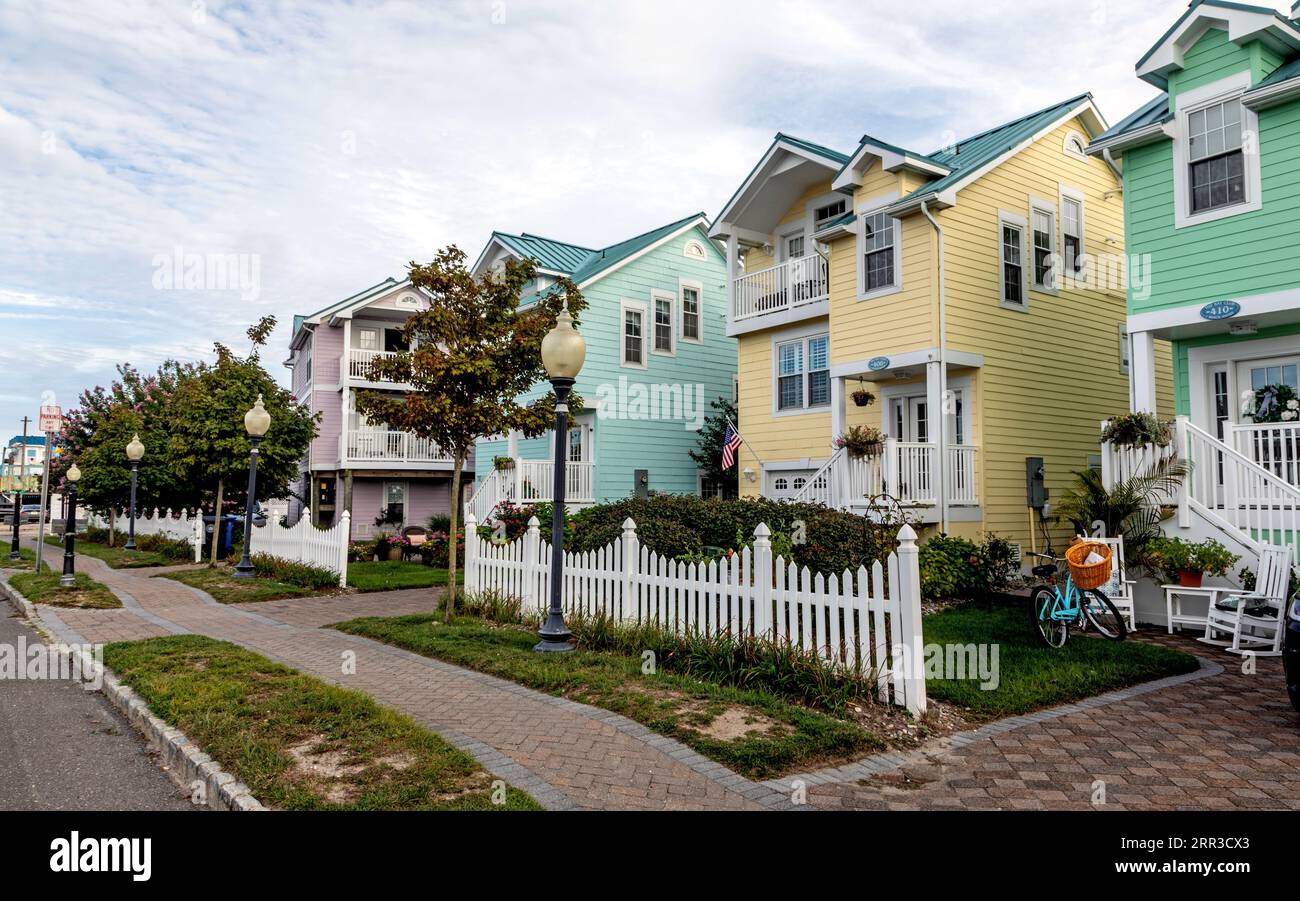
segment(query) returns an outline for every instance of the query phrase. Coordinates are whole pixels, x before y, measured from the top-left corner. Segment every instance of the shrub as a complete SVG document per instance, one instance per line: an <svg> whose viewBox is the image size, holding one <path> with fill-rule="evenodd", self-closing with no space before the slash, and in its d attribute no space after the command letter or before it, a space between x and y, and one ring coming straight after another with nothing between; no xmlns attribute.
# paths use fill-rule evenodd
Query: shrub
<svg viewBox="0 0 1300 901"><path fill-rule="evenodd" d="M149 535L145 536L138 536L136 540L137 547L141 550L160 554L170 560L188 561L193 559L194 552L193 545L185 539L176 539L159 535Z"/></svg>
<svg viewBox="0 0 1300 901"><path fill-rule="evenodd" d="M940 534L922 544L919 551L919 561L922 595L928 599L965 599L982 597L988 589L988 564L980 547L967 539Z"/></svg>
<svg viewBox="0 0 1300 901"><path fill-rule="evenodd" d="M428 531L432 533L437 532L449 532L451 528L451 518L449 514L433 514L429 519L427 523Z"/></svg>
<svg viewBox="0 0 1300 901"><path fill-rule="evenodd" d="M433 531L428 535L425 542L417 546L417 550L421 557L421 562L429 566L435 566L445 568L449 566L449 530ZM464 560L464 529L460 527L457 531L457 559L462 565Z"/></svg>
<svg viewBox="0 0 1300 901"><path fill-rule="evenodd" d="M456 601L458 610L466 614L479 617L502 624L524 624L526 619L523 613L521 599L507 595L492 588L479 592L458 594Z"/></svg>
<svg viewBox="0 0 1300 901"><path fill-rule="evenodd" d="M1243 568L1239 573L1239 578L1245 592L1252 593L1256 590L1257 582L1257 574L1249 568ZM1287 596L1294 597L1300 594L1300 578L1293 569L1290 575Z"/></svg>
<svg viewBox="0 0 1300 901"><path fill-rule="evenodd" d="M251 555L251 560L257 576L312 590L318 590L337 587L339 583L339 575L330 570L312 565L284 559L261 553Z"/></svg>

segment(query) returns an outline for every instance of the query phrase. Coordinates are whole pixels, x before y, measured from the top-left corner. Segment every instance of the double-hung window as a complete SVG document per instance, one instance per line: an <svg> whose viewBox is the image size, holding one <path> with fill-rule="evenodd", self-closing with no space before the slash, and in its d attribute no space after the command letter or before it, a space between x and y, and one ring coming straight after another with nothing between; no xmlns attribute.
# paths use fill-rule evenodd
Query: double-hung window
<svg viewBox="0 0 1300 901"><path fill-rule="evenodd" d="M682 340L687 341L697 342L702 340L702 331L701 290L698 285L683 283L680 288L681 318L681 327L680 336Z"/></svg>
<svg viewBox="0 0 1300 901"><path fill-rule="evenodd" d="M1239 99L1231 98L1188 113L1187 124L1191 212L1195 214L1243 203L1246 199L1246 177L1243 145L1242 106Z"/></svg>
<svg viewBox="0 0 1300 901"><path fill-rule="evenodd" d="M784 236L784 251L786 260L792 260L804 257L805 238L802 232L795 234Z"/></svg>
<svg viewBox="0 0 1300 901"><path fill-rule="evenodd" d="M883 212L864 215L862 222L861 244L862 248L862 293L867 294L883 291L898 286L897 255L898 222Z"/></svg>
<svg viewBox="0 0 1300 901"><path fill-rule="evenodd" d="M656 293L652 297L654 308L654 319L653 346L656 353L672 354L674 350L674 301L671 295L664 295Z"/></svg>
<svg viewBox="0 0 1300 901"><path fill-rule="evenodd" d="M777 361L777 409L782 411L808 409L828 406L830 402L829 339L827 334L778 343L776 347Z"/></svg>
<svg viewBox="0 0 1300 901"><path fill-rule="evenodd" d="M643 306L624 303L622 307L622 365L645 368L645 310Z"/></svg>
<svg viewBox="0 0 1300 901"><path fill-rule="evenodd" d="M1079 273L1083 268L1083 200L1077 197L1063 195L1061 213L1062 249L1066 271L1073 275Z"/></svg>
<svg viewBox="0 0 1300 901"><path fill-rule="evenodd" d="M1055 243L1055 211L1041 206L1035 206L1031 208L1032 218L1033 264L1033 284L1036 289L1051 291L1056 290L1056 277L1054 265Z"/></svg>
<svg viewBox="0 0 1300 901"><path fill-rule="evenodd" d="M1002 303L1010 306L1023 308L1025 304L1024 253L1024 225L1022 221L1009 217L1004 214L999 221L1000 243L1000 299Z"/></svg>

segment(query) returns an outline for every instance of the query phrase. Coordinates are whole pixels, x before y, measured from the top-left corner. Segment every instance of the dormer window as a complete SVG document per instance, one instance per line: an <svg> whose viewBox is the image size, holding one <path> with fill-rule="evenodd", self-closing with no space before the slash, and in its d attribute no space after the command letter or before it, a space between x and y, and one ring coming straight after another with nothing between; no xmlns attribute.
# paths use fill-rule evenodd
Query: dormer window
<svg viewBox="0 0 1300 901"><path fill-rule="evenodd" d="M1175 228L1183 228L1259 210L1262 205L1262 178L1261 155L1257 140L1259 126L1257 114L1242 102L1242 95L1251 85L1250 72L1241 72L1210 84L1180 92L1175 96L1176 110L1173 159Z"/></svg>
<svg viewBox="0 0 1300 901"><path fill-rule="evenodd" d="M847 209L846 200L842 199L814 208L814 231L817 231L834 219L844 214Z"/></svg>
<svg viewBox="0 0 1300 901"><path fill-rule="evenodd" d="M1191 111L1188 115L1188 152L1190 163L1191 213L1199 213L1241 203L1246 200L1244 155L1242 137L1242 109L1240 99L1234 98Z"/></svg>

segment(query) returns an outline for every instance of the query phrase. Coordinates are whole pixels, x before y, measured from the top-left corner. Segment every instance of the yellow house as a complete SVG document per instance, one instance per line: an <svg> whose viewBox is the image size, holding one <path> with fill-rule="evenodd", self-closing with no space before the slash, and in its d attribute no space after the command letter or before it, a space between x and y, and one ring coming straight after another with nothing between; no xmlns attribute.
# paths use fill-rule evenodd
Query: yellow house
<svg viewBox="0 0 1300 901"><path fill-rule="evenodd" d="M1129 409L1125 279L1137 282L1147 273L1125 260L1122 182L1108 161L1087 156L1084 148L1107 128L1090 95L1081 95L925 155L866 136L850 155L780 133L717 218L710 235L726 244L729 273L728 333L738 338L738 424L746 443L740 456L742 494L816 501L866 514L894 502L927 528L975 537L989 531L1020 543L1025 550L1039 548L1051 528L1051 503L1070 487L1076 471L1099 464L1099 422ZM875 452L859 457L836 448L835 439L854 425L878 429L883 439ZM1159 347L1161 396L1172 410L1169 350Z"/></svg>

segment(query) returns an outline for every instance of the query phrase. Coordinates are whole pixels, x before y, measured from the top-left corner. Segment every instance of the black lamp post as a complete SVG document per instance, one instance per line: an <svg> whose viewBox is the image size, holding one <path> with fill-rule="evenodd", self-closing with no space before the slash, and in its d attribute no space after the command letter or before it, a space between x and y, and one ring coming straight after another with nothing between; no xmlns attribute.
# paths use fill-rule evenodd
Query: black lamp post
<svg viewBox="0 0 1300 901"><path fill-rule="evenodd" d="M145 451L144 445L140 441L136 433L126 447L126 454L130 464L131 475L130 480L130 495L128 540L124 546L124 550L136 551L135 536L136 504L138 467Z"/></svg>
<svg viewBox="0 0 1300 901"><path fill-rule="evenodd" d="M67 516L65 526L65 549L62 574L60 580L60 587L71 588L76 587L75 567L76 491L81 472L74 462L65 474L66 486L66 504Z"/></svg>
<svg viewBox="0 0 1300 901"><path fill-rule="evenodd" d="M546 621L538 632L540 641L533 649L538 652L570 652L574 650L572 635L565 622L562 608L563 556L568 418L568 397L585 360L585 340L574 328L566 303L557 318L556 326L543 338L541 349L543 363L554 389L556 401L555 462L551 547L552 551L550 595Z"/></svg>
<svg viewBox="0 0 1300 901"><path fill-rule="evenodd" d="M245 514L243 552L234 572L235 578L253 578L254 570L250 555L253 514L256 492L256 474L259 446L271 424L271 417L264 407L262 395L260 393L254 405L245 415L244 422L251 444L248 489ZM220 528L220 519L218 515L216 528Z"/></svg>

